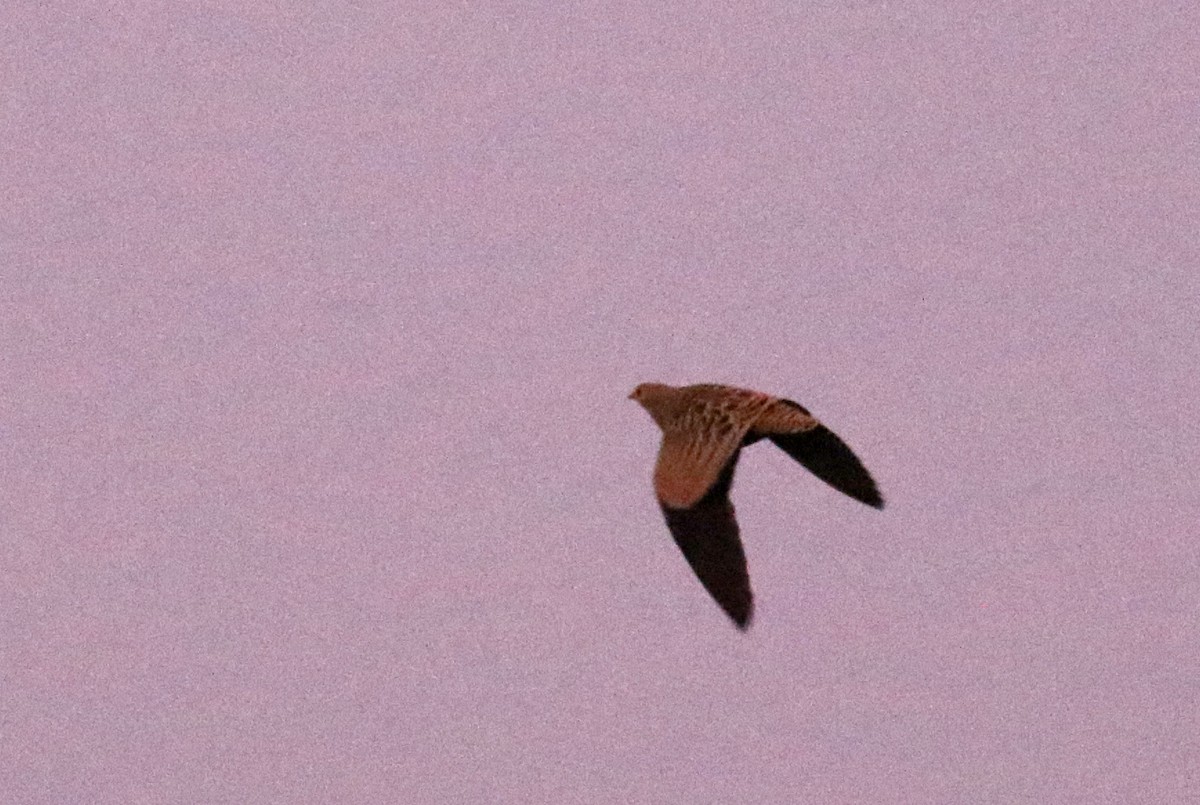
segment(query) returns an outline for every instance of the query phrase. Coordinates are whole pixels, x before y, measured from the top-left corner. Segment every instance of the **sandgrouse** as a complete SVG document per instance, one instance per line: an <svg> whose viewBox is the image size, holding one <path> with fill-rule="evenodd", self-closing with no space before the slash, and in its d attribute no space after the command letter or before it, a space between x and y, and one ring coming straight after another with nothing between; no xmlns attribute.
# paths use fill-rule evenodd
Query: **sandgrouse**
<svg viewBox="0 0 1200 805"><path fill-rule="evenodd" d="M872 507L883 508L883 500L871 476L849 447L798 403L759 392L715 384L676 387L655 383L642 383L629 395L646 409L664 433L654 474L654 487L671 534L704 587L742 631L748 627L752 616L753 600L744 553L729 493L740 449L767 437L811 472L836 489Z"/></svg>

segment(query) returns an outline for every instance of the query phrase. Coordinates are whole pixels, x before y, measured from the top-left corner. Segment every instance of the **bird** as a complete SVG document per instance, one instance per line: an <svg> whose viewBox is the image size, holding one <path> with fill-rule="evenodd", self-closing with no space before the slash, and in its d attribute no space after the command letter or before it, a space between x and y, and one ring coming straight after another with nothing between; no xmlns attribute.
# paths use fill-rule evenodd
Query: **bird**
<svg viewBox="0 0 1200 805"><path fill-rule="evenodd" d="M675 387L659 383L640 383L629 396L648 412L663 434L653 476L654 489L671 535L705 589L743 633L749 627L753 614L753 595L734 508L729 498L734 472L742 448L766 438L831 487L869 506L882 510L884 501L873 478L849 447L805 408L794 401L743 388L710 383Z"/></svg>

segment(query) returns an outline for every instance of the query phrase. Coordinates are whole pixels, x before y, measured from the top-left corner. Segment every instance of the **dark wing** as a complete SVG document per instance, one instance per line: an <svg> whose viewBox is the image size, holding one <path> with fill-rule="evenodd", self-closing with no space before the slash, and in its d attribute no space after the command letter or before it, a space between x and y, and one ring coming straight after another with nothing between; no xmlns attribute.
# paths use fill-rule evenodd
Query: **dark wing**
<svg viewBox="0 0 1200 805"><path fill-rule="evenodd" d="M751 621L753 602L745 556L729 494L733 473L739 455L736 451L722 470L716 482L695 505L685 509L673 508L660 501L669 530L703 586L740 628L745 631Z"/></svg>
<svg viewBox="0 0 1200 805"><path fill-rule="evenodd" d="M792 432L774 432L766 434L768 438L811 472L834 488L868 505L882 509L884 501L868 471L845 443L825 426L814 420L815 425ZM782 404L793 407L807 415L807 410L790 400L779 400Z"/></svg>

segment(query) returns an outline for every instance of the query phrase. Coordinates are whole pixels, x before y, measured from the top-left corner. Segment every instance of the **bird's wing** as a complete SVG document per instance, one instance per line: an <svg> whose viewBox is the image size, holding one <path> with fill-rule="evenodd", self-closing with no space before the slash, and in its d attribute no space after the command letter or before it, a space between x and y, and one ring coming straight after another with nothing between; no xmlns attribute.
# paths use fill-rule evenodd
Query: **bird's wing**
<svg viewBox="0 0 1200 805"><path fill-rule="evenodd" d="M753 602L746 562L733 507L728 495L738 454L737 448L719 472L717 479L699 501L686 508L674 508L659 498L669 530L698 578L709 593L742 630L748 627L753 612Z"/></svg>
<svg viewBox="0 0 1200 805"><path fill-rule="evenodd" d="M697 503L713 487L730 459L735 457L749 424L742 424L722 410L711 408L701 412L694 421L683 427L665 432L658 456L654 476L655 491L662 504L677 509L686 509Z"/></svg>
<svg viewBox="0 0 1200 805"><path fill-rule="evenodd" d="M843 441L798 404L789 400L777 399L755 421L749 433L749 437L766 437L822 480L834 488L868 505L882 509L884 502L872 477L860 461Z"/></svg>

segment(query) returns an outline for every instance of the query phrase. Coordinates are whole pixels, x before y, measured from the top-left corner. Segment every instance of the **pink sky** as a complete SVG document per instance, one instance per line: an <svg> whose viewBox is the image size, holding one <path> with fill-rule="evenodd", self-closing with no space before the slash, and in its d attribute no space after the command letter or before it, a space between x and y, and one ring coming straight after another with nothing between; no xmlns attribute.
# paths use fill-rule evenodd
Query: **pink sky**
<svg viewBox="0 0 1200 805"><path fill-rule="evenodd" d="M763 2L752 4L319 3L308 4L7 3L0 40L0 801L19 803L732 803L1184 803L1200 799L1200 18L1192 2ZM758 603L754 627L741 635L704 593L668 535L649 483L659 433L627 393L639 381L736 383L793 398L811 409L855 447L889 500L881 513L842 498L767 446L745 453L734 490Z"/></svg>

